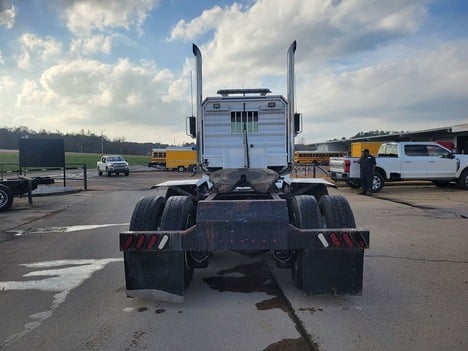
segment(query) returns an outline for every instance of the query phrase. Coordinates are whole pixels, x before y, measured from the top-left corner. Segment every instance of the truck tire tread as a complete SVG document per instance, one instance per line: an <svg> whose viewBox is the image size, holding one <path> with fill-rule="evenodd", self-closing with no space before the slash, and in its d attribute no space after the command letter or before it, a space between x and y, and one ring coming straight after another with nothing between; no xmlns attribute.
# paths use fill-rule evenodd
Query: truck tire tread
<svg viewBox="0 0 468 351"><path fill-rule="evenodd" d="M195 224L195 208L191 199L187 196L173 196L168 198L163 212L161 217L160 230L181 230L186 229ZM187 253L185 253L184 272L184 284L186 288L189 285L193 276L193 268L188 266L187 259Z"/></svg>
<svg viewBox="0 0 468 351"><path fill-rule="evenodd" d="M297 195L292 198L289 205L290 223L300 229L313 229L322 227L321 216L317 200L313 195ZM296 257L291 268L292 278L297 288L302 289L303 285L303 250L296 250Z"/></svg>
<svg viewBox="0 0 468 351"><path fill-rule="evenodd" d="M348 201L343 196L339 195L329 195L327 196L323 196L319 202L319 206L322 217L322 223L330 228L355 228L356 226L354 216Z"/></svg>
<svg viewBox="0 0 468 351"><path fill-rule="evenodd" d="M159 225L161 215L163 211L165 203L165 198L161 196L145 196L139 200L135 206L131 219L130 224L130 231L139 230L157 230Z"/></svg>

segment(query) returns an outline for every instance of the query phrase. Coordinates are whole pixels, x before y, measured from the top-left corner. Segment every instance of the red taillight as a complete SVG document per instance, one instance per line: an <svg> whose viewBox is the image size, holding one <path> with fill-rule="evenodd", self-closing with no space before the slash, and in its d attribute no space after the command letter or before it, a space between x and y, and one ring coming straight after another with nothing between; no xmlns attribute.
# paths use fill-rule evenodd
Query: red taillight
<svg viewBox="0 0 468 351"><path fill-rule="evenodd" d="M348 247L350 247L350 248L354 246L353 242L349 236L348 233L344 233L342 237Z"/></svg>
<svg viewBox="0 0 468 351"><path fill-rule="evenodd" d="M332 242L334 246L339 247L341 246L340 240L339 239L336 234L337 233L331 233L330 235L330 239Z"/></svg>
<svg viewBox="0 0 468 351"><path fill-rule="evenodd" d="M135 245L136 250L137 249L141 249L141 248L143 245L145 241L145 236L144 234L140 234L137 239L137 241Z"/></svg>
<svg viewBox="0 0 468 351"><path fill-rule="evenodd" d="M344 160L344 172L350 172L351 161L349 160Z"/></svg>
<svg viewBox="0 0 468 351"><path fill-rule="evenodd" d="M156 234L152 235L151 234L150 240L149 240L147 245L146 248L148 249L152 249L157 242L158 237L157 236Z"/></svg>
<svg viewBox="0 0 468 351"><path fill-rule="evenodd" d="M128 250L130 247L133 241L134 237L133 235L128 235L123 245L123 249L126 250Z"/></svg>

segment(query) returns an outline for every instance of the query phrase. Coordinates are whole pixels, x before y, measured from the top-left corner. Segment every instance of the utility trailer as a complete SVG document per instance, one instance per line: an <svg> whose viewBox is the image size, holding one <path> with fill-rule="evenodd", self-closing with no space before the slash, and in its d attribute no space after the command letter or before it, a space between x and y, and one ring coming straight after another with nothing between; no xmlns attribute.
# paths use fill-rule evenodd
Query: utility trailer
<svg viewBox="0 0 468 351"><path fill-rule="evenodd" d="M3 180L0 180L0 212L6 210L10 208L13 202L14 196L20 196L26 194L31 195L31 191L37 189L39 184L44 184L49 185L54 183L54 179L47 177L36 177L32 178L26 177L19 177L17 178L12 178Z"/></svg>
<svg viewBox="0 0 468 351"><path fill-rule="evenodd" d="M132 215L129 231L120 233L120 249L123 253L127 296L179 302L183 301L184 291L191 281L194 269L207 267L214 250L230 250L249 255L271 252L279 267L291 270L293 283L307 294L321 295L336 294L358 294L362 293L364 250L369 247L369 231L357 228L352 211L346 199L339 195L329 195L327 188L335 185L322 179L290 178L294 160L294 138L301 130L301 115L294 112L294 56L297 42L292 42L287 54L288 78L287 97L271 95L269 89L228 89L218 91L219 96L202 98L202 56L198 47L193 44L193 52L196 58L197 94L197 116L188 118L189 134L197 140L197 166L203 177L197 179L168 181L154 186L162 195L148 195L138 201Z"/></svg>

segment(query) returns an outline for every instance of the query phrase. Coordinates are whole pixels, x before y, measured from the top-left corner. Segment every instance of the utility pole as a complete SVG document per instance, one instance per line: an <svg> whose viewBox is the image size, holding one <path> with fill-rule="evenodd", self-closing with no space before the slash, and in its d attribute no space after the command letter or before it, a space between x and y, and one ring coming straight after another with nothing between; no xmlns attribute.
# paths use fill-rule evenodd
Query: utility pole
<svg viewBox="0 0 468 351"><path fill-rule="evenodd" d="M100 130L101 132L101 155L105 154L104 153L104 143L103 132L106 130L104 129Z"/></svg>

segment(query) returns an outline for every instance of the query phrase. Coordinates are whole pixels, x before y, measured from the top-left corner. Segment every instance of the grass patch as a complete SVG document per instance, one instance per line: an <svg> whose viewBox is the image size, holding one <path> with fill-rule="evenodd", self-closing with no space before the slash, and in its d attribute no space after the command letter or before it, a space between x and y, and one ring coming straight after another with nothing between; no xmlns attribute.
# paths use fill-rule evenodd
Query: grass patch
<svg viewBox="0 0 468 351"><path fill-rule="evenodd" d="M88 153L71 153L65 152L65 161L66 167L71 167L80 166L86 163L87 169L92 169L96 168L96 163L100 158L102 154ZM19 152L16 150L0 150L0 171L14 171L18 170L19 166ZM134 155L121 155L126 159L130 166L135 166L142 165L146 166L150 160L150 156Z"/></svg>

